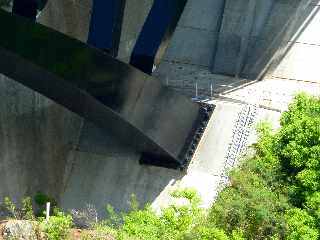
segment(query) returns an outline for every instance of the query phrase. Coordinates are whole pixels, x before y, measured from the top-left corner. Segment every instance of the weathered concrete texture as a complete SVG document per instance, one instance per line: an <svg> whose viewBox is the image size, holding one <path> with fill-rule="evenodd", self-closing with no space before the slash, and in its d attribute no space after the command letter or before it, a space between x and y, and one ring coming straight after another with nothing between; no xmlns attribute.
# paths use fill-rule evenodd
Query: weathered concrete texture
<svg viewBox="0 0 320 240"><path fill-rule="evenodd" d="M153 202L153 206L158 207L168 204L172 199L168 196L171 190L179 187L194 187L199 190L204 200L204 206L209 206L216 195L223 174L226 152L228 148L228 142L232 141L234 126L243 105L218 101L216 110L209 124L208 130L201 142L197 153L190 167L186 173L182 173L160 168L137 165L139 155L129 148L119 145L112 139L102 135L98 128L86 124L81 136L78 153L68 158L65 192L62 196L62 204L66 209L84 207L86 203L92 203L98 208L99 213L103 213L103 205L108 202L112 204L119 210L128 209L128 202L132 193L136 194L138 199L142 204L149 201ZM177 87L182 83L180 89L191 95L194 90L195 82L202 81L201 86L207 96L210 92L209 88L211 81L217 93L224 93L225 96L243 101L251 100L252 103L264 104L276 108L280 105L285 107L291 97L282 100L279 96L285 93L290 85L290 94L300 87L291 81L279 84L279 79L267 82L263 85L250 85L241 88L241 85L249 83L245 80L210 74L210 59L214 51L217 28L216 22L219 17L219 7L222 2L207 0L201 1L189 0L171 46L166 55L165 60L161 65L156 73L164 82ZM263 109L259 109L257 119L268 117L276 124L280 112ZM134 40L126 46L126 38L122 38L122 57L127 58ZM280 86L278 91L272 95L268 95L269 90L264 95L263 91L266 87L272 92L275 85ZM251 132L249 142L255 142L255 133ZM314 86L305 85L304 89L314 89ZM252 91L245 91L252 86ZM132 40L136 36L132 33ZM138 23L136 29L140 28ZM234 94L238 94L237 98Z"/></svg>
<svg viewBox="0 0 320 240"><path fill-rule="evenodd" d="M0 120L0 200L5 196L9 196L16 200L25 195L33 196L38 191L44 192L59 200L63 187L64 175L67 157L72 154L72 150L78 141L78 137L82 122L81 118L39 94L0 74L0 94L1 98L0 107L1 111ZM70 8L65 1L49 1L49 5L43 13L41 21L42 23L73 34L80 39L85 37L85 32L81 32L81 26L77 29L70 25L66 18L70 19L71 15L65 12L64 15L54 15L61 14L63 7L59 4L64 3L66 7Z"/></svg>
<svg viewBox="0 0 320 240"><path fill-rule="evenodd" d="M154 74L164 83L189 96L196 96L196 85L197 83L198 95L211 96L211 86L212 88L212 93L219 93L224 90L234 88L230 85L238 81L236 79L220 75L212 74L211 69L219 35L221 22L222 20L225 1L221 0L211 1L213 0L204 0L200 1L194 0L188 0L186 7L163 61Z"/></svg>
<svg viewBox="0 0 320 240"><path fill-rule="evenodd" d="M275 64L275 70L272 74L273 77L278 78L292 79L299 80L315 82L320 82L318 67L317 62L319 57L320 51L320 32L319 28L320 24L320 17L319 6L309 6L308 8L312 10L301 26L289 40L288 47L285 52L285 57L278 60Z"/></svg>
<svg viewBox="0 0 320 240"><path fill-rule="evenodd" d="M192 162L191 168L200 171L210 174L220 176L222 173L224 165L224 159L233 135L233 127L238 116L243 106L242 104L232 103L224 101L220 101L216 103L216 107L212 117L212 119L206 130L206 132L202 140L199 145Z"/></svg>
<svg viewBox="0 0 320 240"><path fill-rule="evenodd" d="M209 67L212 61L212 50L215 46L217 38L217 34L219 25L219 21L221 17L221 10L223 7L223 0L211 1L213 0L205 0L199 1L193 0L189 0L183 13L171 43L164 58L165 60L186 63L192 65L197 65Z"/></svg>
<svg viewBox="0 0 320 240"><path fill-rule="evenodd" d="M119 151L115 153L115 150L100 155L90 152L86 153L82 152L78 152L74 159L70 159L72 165L68 183L65 192L62 197L62 205L65 209L82 208L88 203L90 203L97 207L100 215L104 213L104 207L108 202L118 210L128 210L132 193L136 195L138 201L142 204L153 201L170 182L173 179L179 179L182 175L180 171L171 170L149 166L143 166L138 164L139 154L133 152L127 151L127 149L118 147ZM105 146L107 150L110 147Z"/></svg>
<svg viewBox="0 0 320 240"><path fill-rule="evenodd" d="M279 61L286 57L288 49L290 49L291 45L290 41L296 41L294 36L297 36L302 29L309 26L307 18L314 16L316 8L315 6L309 4L310 1L299 1L298 3L294 4L289 3L281 5L280 11L272 11L275 12L271 16L269 21L265 25L263 32L254 42L250 41L250 51L248 52L247 61L244 66L242 75L251 79L255 79L263 77L264 74L270 74L274 70L274 66L278 64Z"/></svg>
<svg viewBox="0 0 320 240"><path fill-rule="evenodd" d="M277 0L267 1L242 0L237 2L225 0L225 6L219 1L201 1L201 4L196 1L190 0L180 22L172 43L169 48L165 59L155 73L164 83L190 96L195 96L197 84L198 95L207 96L214 94L222 94L233 89L237 89L240 85L251 83L248 79L210 73L210 57L215 56L214 65L218 72L241 77L260 77L265 74L270 77L311 81L318 81L318 77L316 64L319 46L319 0L311 1L307 0L281 1ZM224 13L220 29L218 25L218 16ZM191 13L201 13L200 18L195 18ZM200 19L210 19L205 23ZM250 15L249 11L249 5L252 5Z"/></svg>
<svg viewBox="0 0 320 240"><path fill-rule="evenodd" d="M61 196L61 204L65 209L84 207L86 203L93 203L98 209L100 213L103 212L104 205L108 202L115 206L119 210L124 210L128 209L131 194L136 194L138 199L142 204L154 201L167 185L172 183L172 179L178 180L186 174L180 172L166 169L139 165L138 162L140 155L129 148L118 143L104 132L89 123L85 122L83 128L76 151L70 151L69 156L66 160L66 167L64 179L65 183L64 192ZM132 44L138 34L139 30L143 23L142 16L147 14L148 11L141 9L141 5L137 4L132 6L127 6L126 10L129 15L125 15L123 30L127 32L122 37L122 42L120 45L120 57L125 58L129 56L131 50ZM55 28L62 32L71 34L65 29L72 28L72 27L57 24L43 21L47 25L55 24ZM133 7L140 11L133 11L135 15L142 18L135 23L129 14ZM62 15L60 21L63 21L64 17ZM133 4L132 0L127 3Z"/></svg>
<svg viewBox="0 0 320 240"><path fill-rule="evenodd" d="M38 20L41 23L61 32L85 42L87 41L91 16L92 0L56 0L54 1L49 1L46 7L42 12ZM122 26L118 58L123 61L128 62L130 58L132 50L146 18L153 3L153 0L131 0L126 2Z"/></svg>
<svg viewBox="0 0 320 240"><path fill-rule="evenodd" d="M274 78L271 78L241 87L225 93L222 95L231 99L254 103L256 104L282 112L286 110L288 105L293 99L294 95L300 92L304 92L308 93L312 95L320 95L320 82L316 83L309 82L305 81L299 81L287 79Z"/></svg>
<svg viewBox="0 0 320 240"><path fill-rule="evenodd" d="M309 5L310 1L301 1L297 0L293 1L280 1L276 0L270 1L265 1L245 0L236 2L227 0L222 24L217 47L217 52L214 62L214 72L239 76L239 75L255 79L260 77L267 72L270 63L275 56L282 57L282 54L278 51L280 46L286 47L287 42L303 23L314 7Z"/></svg>
<svg viewBox="0 0 320 240"><path fill-rule="evenodd" d="M162 206L171 202L168 193L178 186L196 187L204 198L204 205L209 206L216 193L221 177L228 142L231 141L234 124L243 105L216 101L217 108L190 168L186 173L161 168L138 165L139 154L127 147L120 144L89 123L85 123L81 132L82 120L60 106L11 80L1 77L0 82L0 111L0 197L8 195L18 198L25 194L31 194L40 189L60 199L64 209L85 207L85 203L94 203L101 214L108 201L119 210L128 209L128 202L133 192L141 203L152 202L154 206ZM199 83L198 87L204 95L210 96L210 86L212 82L214 92L233 99L261 104L283 111L291 97L291 93L303 89L318 94L319 85L304 83L299 84L295 81L281 78L298 78L304 80L319 80L315 65L309 62L300 68L300 64L308 61L310 54L316 53L319 46L297 43L283 60L273 75L281 77L250 85L240 86L248 83L246 80L211 74L210 67L219 30L217 22L220 18L223 1L203 0L189 0L173 41L164 61L160 66L156 74L166 83L191 96L195 96L195 82ZM62 32L70 34L81 40L86 41L91 0L87 2L57 0L51 1L40 17L41 22ZM122 36L120 47L120 57L127 60L148 9L151 5L150 1L129 0L126 9L127 14L135 8L124 20L123 32L127 34ZM318 12L311 22L306 24L299 41L318 45ZM259 110L258 119L268 116L275 123L280 112ZM253 134L248 142L255 142L255 135ZM310 6L320 5L314 0ZM310 48L307 53L304 48ZM280 1L285 4L289 1Z"/></svg>
<svg viewBox="0 0 320 240"><path fill-rule="evenodd" d="M251 82L245 79L236 79L236 78L224 75L214 74L211 73L208 67L205 67L197 65L192 65L185 63L181 63L175 62L163 61L158 71L156 71L154 75L164 84L169 86L186 95L192 97L196 97L196 85L197 87L198 96L203 96L210 97L215 94L220 94L249 82Z"/></svg>
<svg viewBox="0 0 320 240"><path fill-rule="evenodd" d="M115 145L115 141L100 141L98 153L88 152L78 152L76 156L68 161L70 172L69 180L64 194L62 200L63 207L67 209L76 208L83 208L87 202L96 206L100 215L103 214L103 207L106 203L110 203L118 210L128 210L131 194L135 194L139 202L142 204L149 202L156 208L172 203L172 198L169 197L171 191L178 188L188 187L197 188L203 199L203 206L209 207L216 195L215 189L218 188L223 170L225 154L232 139L233 127L236 121L242 106L241 104L222 102L216 102L217 106L210 121L207 129L201 141L198 149L187 172L180 172L167 169L148 166L142 166L137 164L139 154L135 153L131 150L119 145ZM90 150L86 142L87 150ZM82 146L82 150L86 146Z"/></svg>
<svg viewBox="0 0 320 240"><path fill-rule="evenodd" d="M17 199L25 195L34 195L36 191L41 191L46 192L58 199L63 185L63 178L65 166L65 160L74 143L78 132L79 118L58 105L15 82L1 75L0 80L0 95L2 100L0 103L1 112L0 117L0 180L1 184L0 191L0 198L6 196L10 196Z"/></svg>
<svg viewBox="0 0 320 240"><path fill-rule="evenodd" d="M119 49L118 58L125 62L129 62L131 54L144 23L147 16L153 4L153 0L130 0L125 2L126 3L123 21Z"/></svg>
<svg viewBox="0 0 320 240"><path fill-rule="evenodd" d="M276 68L276 69L272 75L273 77L280 78L292 79L306 81L316 82L320 83L319 71L319 67L317 63L319 61L320 51L320 45L318 46L313 45L309 44L299 43L294 43L291 48L288 52L286 56Z"/></svg>
<svg viewBox="0 0 320 240"><path fill-rule="evenodd" d="M79 40L86 42L88 34L91 15L92 0L56 0L54 1L48 1L48 4L42 12L38 19L39 22L61 32L78 39Z"/></svg>

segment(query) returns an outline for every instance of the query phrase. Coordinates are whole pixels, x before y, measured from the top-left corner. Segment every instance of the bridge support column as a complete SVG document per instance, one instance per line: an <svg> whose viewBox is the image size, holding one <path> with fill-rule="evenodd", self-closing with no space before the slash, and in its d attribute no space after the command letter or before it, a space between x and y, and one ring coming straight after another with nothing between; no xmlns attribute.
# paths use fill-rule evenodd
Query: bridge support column
<svg viewBox="0 0 320 240"><path fill-rule="evenodd" d="M160 63L162 57L176 28L178 22L181 16L187 1L188 0L155 0L141 32L139 36L135 46L131 57L130 64L148 74L152 74L155 66Z"/></svg>

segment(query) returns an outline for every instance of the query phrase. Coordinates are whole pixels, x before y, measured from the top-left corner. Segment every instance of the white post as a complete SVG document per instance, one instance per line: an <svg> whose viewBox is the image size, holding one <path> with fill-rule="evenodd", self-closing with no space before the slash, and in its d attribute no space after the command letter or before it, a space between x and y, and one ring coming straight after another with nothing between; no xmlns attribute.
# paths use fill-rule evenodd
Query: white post
<svg viewBox="0 0 320 240"><path fill-rule="evenodd" d="M213 86L211 82L210 87L210 93L212 99L213 96Z"/></svg>
<svg viewBox="0 0 320 240"><path fill-rule="evenodd" d="M196 98L198 98L198 86L197 81L195 86L196 94Z"/></svg>
<svg viewBox="0 0 320 240"><path fill-rule="evenodd" d="M50 202L47 202L46 205L46 221L49 221L50 215Z"/></svg>

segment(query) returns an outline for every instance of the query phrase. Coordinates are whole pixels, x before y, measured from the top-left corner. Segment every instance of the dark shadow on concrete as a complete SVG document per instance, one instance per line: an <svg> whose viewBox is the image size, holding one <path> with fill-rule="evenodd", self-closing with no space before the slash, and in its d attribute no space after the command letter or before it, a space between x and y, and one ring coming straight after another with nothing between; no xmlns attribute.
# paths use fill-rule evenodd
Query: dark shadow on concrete
<svg viewBox="0 0 320 240"><path fill-rule="evenodd" d="M182 178L186 173L170 169L139 165L140 154L133 149L120 143L108 132L87 121L82 124L82 119L73 113L43 96L6 77L0 75L0 96L3 100L0 104L0 199L9 195L15 202L19 202L23 196L34 196L37 191L41 191L55 198L65 209L78 208L84 208L88 202L95 206L102 217L105 213L105 206L108 202L115 207L117 211L124 211L129 209L130 198L133 193L142 206L147 203L153 202L168 185Z"/></svg>
<svg viewBox="0 0 320 240"><path fill-rule="evenodd" d="M93 204L97 209L100 216L106 215L105 208L106 204L111 204L118 211L127 211L130 207L130 201L132 194L135 195L139 203L143 206L147 203L152 203L164 190L168 186L181 179L186 173L176 170L144 165L139 165L140 154L133 149L122 144L114 139L104 130L98 128L90 122L85 122L82 131L79 143L74 154L73 159L68 158L69 169L71 170L67 173L65 185L66 187L62 197L61 205L67 210L85 208L87 204Z"/></svg>
<svg viewBox="0 0 320 240"><path fill-rule="evenodd" d="M29 196L33 197L38 190L51 196L59 201L63 187L63 181L66 164L66 160L73 146L79 130L80 122L80 118L74 114L46 98L23 86L1 75L0 78L0 95L2 100L0 104L1 113L0 120L0 203L4 197L9 196L18 202L23 196Z"/></svg>
<svg viewBox="0 0 320 240"><path fill-rule="evenodd" d="M214 58L213 73L222 74L253 80L260 79L267 73L272 71L273 63L281 61L295 41L292 37L296 34L297 38L301 34L318 11L318 6L314 5L310 0L306 1L295 0L291 1L284 1L276 0L263 2L254 1L240 1L238 4L233 1L227 1L216 51ZM252 22L248 21L248 15L252 14ZM241 86L241 82L235 85ZM308 22L304 21L309 17ZM252 12L247 12L249 8Z"/></svg>

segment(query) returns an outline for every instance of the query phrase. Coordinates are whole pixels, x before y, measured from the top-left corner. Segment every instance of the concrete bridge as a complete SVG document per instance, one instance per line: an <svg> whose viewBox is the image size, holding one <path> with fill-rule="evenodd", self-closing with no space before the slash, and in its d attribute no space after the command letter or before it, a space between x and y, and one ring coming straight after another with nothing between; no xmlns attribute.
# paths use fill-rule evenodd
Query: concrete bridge
<svg viewBox="0 0 320 240"><path fill-rule="evenodd" d="M256 138L252 127L257 120L267 116L276 124L281 111L285 110L295 90L304 90L313 94L319 94L319 79L316 60L320 55L319 6L317 1L270 1L266 3L250 0L233 1L225 0L188 0L171 42L158 67L152 74L164 84L189 97L201 96L212 98L216 108L188 169L183 172L169 169L136 164L142 155L135 149L127 146L89 122L39 94L3 76L0 82L1 108L0 129L0 175L1 181L0 196L9 195L17 199L24 195L31 195L40 190L57 198L64 208L82 208L87 203L93 203L101 213L107 201L120 210L127 209L130 196L133 192L141 203L150 202L157 206L171 202L167 192L176 186L196 187L204 198L204 205L208 206L214 198L220 183L225 179L225 171L232 165L243 149ZM90 20L93 8L92 1L61 1L49 1L38 18L39 22L83 42L87 41L90 30ZM117 59L130 63L132 52L153 2L141 0L130 0L124 5L122 22L120 30Z"/></svg>

